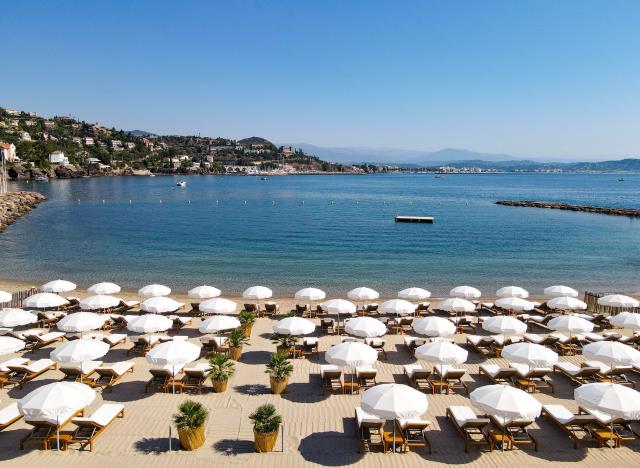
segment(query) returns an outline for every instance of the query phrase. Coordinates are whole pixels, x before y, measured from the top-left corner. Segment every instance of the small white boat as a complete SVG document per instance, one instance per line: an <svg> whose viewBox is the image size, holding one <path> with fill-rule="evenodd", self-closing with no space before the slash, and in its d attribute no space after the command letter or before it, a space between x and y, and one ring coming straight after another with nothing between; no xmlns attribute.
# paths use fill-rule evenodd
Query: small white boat
<svg viewBox="0 0 640 468"><path fill-rule="evenodd" d="M149 177L155 177L156 175L152 173L151 174L150 172Z"/></svg>
<svg viewBox="0 0 640 468"><path fill-rule="evenodd" d="M48 182L49 180L49 178L45 175L40 175L34 178L35 181L44 182Z"/></svg>
<svg viewBox="0 0 640 468"><path fill-rule="evenodd" d="M187 184L187 182L183 180L181 180L177 182L176 185L181 187L185 187Z"/></svg>

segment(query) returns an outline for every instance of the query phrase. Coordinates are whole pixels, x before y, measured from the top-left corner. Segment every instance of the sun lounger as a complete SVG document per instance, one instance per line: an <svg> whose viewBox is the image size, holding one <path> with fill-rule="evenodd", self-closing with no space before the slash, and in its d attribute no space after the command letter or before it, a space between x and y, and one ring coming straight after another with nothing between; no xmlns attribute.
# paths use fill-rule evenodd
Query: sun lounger
<svg viewBox="0 0 640 468"><path fill-rule="evenodd" d="M360 407L356 407L355 412L356 427L359 447L359 452L370 451L373 446L380 446L384 452L385 450L384 432L383 429L385 421L375 416L368 414Z"/></svg>
<svg viewBox="0 0 640 468"><path fill-rule="evenodd" d="M495 341L493 337L489 336L468 335L466 339L466 343L472 347L475 351L483 355L487 356L492 354L491 346Z"/></svg>
<svg viewBox="0 0 640 468"><path fill-rule="evenodd" d="M333 319L327 318L323 318L322 317L320 326L321 330L328 334L332 334L336 333L336 327L335 322Z"/></svg>
<svg viewBox="0 0 640 468"><path fill-rule="evenodd" d="M448 320L452 322L456 327L456 333L462 333L467 332L476 333L477 330L476 323L473 322L473 318L470 316L462 316L458 317L449 317Z"/></svg>
<svg viewBox="0 0 640 468"><path fill-rule="evenodd" d="M544 336L536 334L525 334L523 337L524 341L545 346L552 346L560 340L557 336L549 335Z"/></svg>
<svg viewBox="0 0 640 468"><path fill-rule="evenodd" d="M203 390L204 390L208 372L211 368L208 363L199 363L194 366L183 369L184 375L181 382L183 391L188 391L202 394Z"/></svg>
<svg viewBox="0 0 640 468"><path fill-rule="evenodd" d="M125 343L127 339L127 335L125 334L117 334L111 333L113 334L104 335L101 340L105 342L111 347L109 348L113 348L119 344L124 343Z"/></svg>
<svg viewBox="0 0 640 468"><path fill-rule="evenodd" d="M58 415L55 419L35 420L29 418L25 416L24 422L32 426L32 430L24 437L20 441L20 450L23 450L27 443L41 444L45 450L57 446L57 430L66 426L74 416L82 416L85 410L81 409L76 411L71 411ZM64 448L64 442L60 441L60 447Z"/></svg>
<svg viewBox="0 0 640 468"><path fill-rule="evenodd" d="M105 390L112 391L113 386L121 380L127 372L133 372L134 368L134 361L123 361L99 367L95 371L98 377L88 383L94 387L99 387Z"/></svg>
<svg viewBox="0 0 640 468"><path fill-rule="evenodd" d="M356 377L361 388L369 388L376 385L377 370L371 366L360 366L355 368Z"/></svg>
<svg viewBox="0 0 640 468"><path fill-rule="evenodd" d="M531 368L525 364L510 363L510 367L517 369L517 376L513 379L516 386L526 391L531 391L531 393L536 393L539 389L548 388L554 393L554 386L548 376L554 370L550 368Z"/></svg>
<svg viewBox="0 0 640 468"><path fill-rule="evenodd" d="M86 361L76 364L60 364L59 369L64 375L63 380L73 381L83 383L96 371L96 369L102 365L102 361Z"/></svg>
<svg viewBox="0 0 640 468"><path fill-rule="evenodd" d="M323 391L332 391L339 390L344 391L344 388L342 384L342 372L339 367L332 365L329 364L325 365L320 365L320 374L322 383L322 387Z"/></svg>
<svg viewBox="0 0 640 468"><path fill-rule="evenodd" d="M586 361L581 365L584 367L596 367L600 369L599 375L602 381L611 382L632 387L635 388L635 382L628 379L624 372L632 370L632 366L616 366L610 367L609 365L596 361Z"/></svg>
<svg viewBox="0 0 640 468"><path fill-rule="evenodd" d="M632 421L626 420L622 418L615 418L608 414L603 412L582 407L579 407L578 414L585 414L594 416L596 419L596 423L600 429L606 432L610 432L612 424L614 434L619 438L620 442L627 441L635 441L640 440L640 435L631 425ZM600 448L603 444L602 439L598 437L598 441Z"/></svg>
<svg viewBox="0 0 640 468"><path fill-rule="evenodd" d="M4 430L15 422L22 418L22 414L19 412L17 402L13 402L8 405L0 410L0 431Z"/></svg>
<svg viewBox="0 0 640 468"><path fill-rule="evenodd" d="M466 374L466 370L457 368L451 365L438 365L433 367L433 380L440 380L447 383L447 394L451 390L462 389L468 396L469 392L467 385L462 381L462 377Z"/></svg>
<svg viewBox="0 0 640 468"><path fill-rule="evenodd" d="M66 441L65 445L80 444L80 451L88 445L90 451L92 451L94 442L115 419L124 417L124 405L120 404L104 403L88 417L79 417L73 418L71 422L77 426L71 437L71 440Z"/></svg>
<svg viewBox="0 0 640 468"><path fill-rule="evenodd" d="M533 445L535 451L538 451L538 441L527 431L527 427L531 425L534 421L530 420L518 420L506 421L502 418L493 415L489 417L500 432L507 433L510 437L509 444L517 446L522 445Z"/></svg>
<svg viewBox="0 0 640 468"><path fill-rule="evenodd" d="M63 341L65 337L65 333L61 332L47 332L49 333L28 335L24 338L26 338L26 348L33 351L42 348L59 341Z"/></svg>
<svg viewBox="0 0 640 468"><path fill-rule="evenodd" d="M517 376L517 370L512 367L501 367L497 365L491 364L483 364L479 366L479 373L485 376L495 384L512 384L513 378Z"/></svg>
<svg viewBox="0 0 640 468"><path fill-rule="evenodd" d="M313 354L318 352L319 346L319 339L316 337L306 337L302 339L302 344L300 350L303 356L309 356Z"/></svg>
<svg viewBox="0 0 640 468"><path fill-rule="evenodd" d="M401 442L401 451L409 451L413 447L427 447L430 455L432 452L432 446L426 435L426 429L431 425L430 421L415 419L395 419L394 422L396 429L396 434L400 436Z"/></svg>
<svg viewBox="0 0 640 468"><path fill-rule="evenodd" d="M50 328L54 326L61 319L67 314L57 311L49 311L47 312L37 312L38 325L42 328Z"/></svg>
<svg viewBox="0 0 640 468"><path fill-rule="evenodd" d="M156 345L160 343L161 337L157 335L146 336L138 337L133 346L127 351L127 355L132 354L137 354L144 355L151 349Z"/></svg>
<svg viewBox="0 0 640 468"><path fill-rule="evenodd" d="M553 367L553 371L562 373L572 381L580 385L601 381L598 375L601 369L597 367L581 367L569 362L558 362Z"/></svg>
<svg viewBox="0 0 640 468"><path fill-rule="evenodd" d="M6 367L11 371L8 380L5 384L13 384L18 385L19 388L22 388L24 384L34 379L44 373L48 371L56 368L56 363L49 359L40 359L29 364L17 365L10 365Z"/></svg>
<svg viewBox="0 0 640 468"><path fill-rule="evenodd" d="M553 336L558 338L558 341L554 345L559 354L563 356L572 356L580 353L580 342L579 338L575 336L569 337L561 333L553 333L549 336Z"/></svg>
<svg viewBox="0 0 640 468"><path fill-rule="evenodd" d="M182 372L182 366L166 366L161 368L156 368L148 369L152 377L147 382L145 385L145 393L148 393L151 388L154 391L162 391L164 392L176 390L181 391L182 387L181 382L175 377Z"/></svg>
<svg viewBox="0 0 640 468"><path fill-rule="evenodd" d="M387 342L383 339L379 338L365 338L364 342L371 347L377 351L379 356L380 357L384 356L386 359L387 355L384 347L386 343Z"/></svg>
<svg viewBox="0 0 640 468"><path fill-rule="evenodd" d="M416 348L426 343L426 340L423 338L414 337L405 335L403 338L404 343L407 347L411 355L413 355L415 351Z"/></svg>
<svg viewBox="0 0 640 468"><path fill-rule="evenodd" d="M467 452L469 447L474 445L481 446L485 446L491 451L492 445L487 435L486 430L491 422L487 417L482 418L477 416L471 407L467 406L449 406L446 411L446 415L453 424L457 431L463 439L465 447L465 452Z"/></svg>
<svg viewBox="0 0 640 468"><path fill-rule="evenodd" d="M2 389L4 385L8 380L8 376L12 373L8 366L21 365L27 364L29 360L25 358L13 358L0 363L0 389Z"/></svg>
<svg viewBox="0 0 640 468"><path fill-rule="evenodd" d="M413 386L418 389L422 390L431 389L431 385L430 381L431 371L417 364L409 364L403 366L404 372L407 377Z"/></svg>
<svg viewBox="0 0 640 468"><path fill-rule="evenodd" d="M554 404L552 405L543 405L542 410L542 415L546 417L562 430L567 433L573 442L573 448L577 449L579 443L585 443L594 441L591 430L597 421L594 415L575 414L570 411L563 405Z"/></svg>
<svg viewBox="0 0 640 468"><path fill-rule="evenodd" d="M279 304L278 304L274 302L265 302L264 304L264 308L262 312L262 316L273 316L279 313Z"/></svg>
<svg viewBox="0 0 640 468"><path fill-rule="evenodd" d="M173 321L173 323L171 329L174 330L179 330L190 323L193 319L193 317L183 316L171 315L167 317Z"/></svg>

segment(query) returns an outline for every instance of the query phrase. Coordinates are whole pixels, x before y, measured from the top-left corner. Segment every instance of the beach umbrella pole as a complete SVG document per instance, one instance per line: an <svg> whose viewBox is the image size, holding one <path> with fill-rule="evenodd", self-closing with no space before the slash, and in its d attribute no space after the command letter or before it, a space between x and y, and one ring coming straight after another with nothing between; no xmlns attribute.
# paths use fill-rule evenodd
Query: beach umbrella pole
<svg viewBox="0 0 640 468"><path fill-rule="evenodd" d="M57 413L56 418L56 431L57 447L57 451L60 451L60 439L59 441L60 431L59 420L59 416Z"/></svg>

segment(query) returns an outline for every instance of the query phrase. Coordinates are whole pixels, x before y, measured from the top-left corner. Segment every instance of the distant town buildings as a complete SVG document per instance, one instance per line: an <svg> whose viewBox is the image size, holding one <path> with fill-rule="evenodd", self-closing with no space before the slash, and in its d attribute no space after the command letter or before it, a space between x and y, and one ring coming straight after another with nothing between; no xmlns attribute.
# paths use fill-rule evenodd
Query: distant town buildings
<svg viewBox="0 0 640 468"><path fill-rule="evenodd" d="M0 158L6 162L13 162L17 160L16 151L16 146L12 143L8 143L0 142Z"/></svg>

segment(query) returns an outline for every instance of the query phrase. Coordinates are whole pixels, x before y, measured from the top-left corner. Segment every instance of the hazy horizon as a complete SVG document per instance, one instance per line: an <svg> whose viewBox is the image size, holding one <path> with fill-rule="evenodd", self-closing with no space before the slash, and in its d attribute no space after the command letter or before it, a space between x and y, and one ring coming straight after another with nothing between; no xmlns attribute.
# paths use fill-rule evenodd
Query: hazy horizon
<svg viewBox="0 0 640 468"><path fill-rule="evenodd" d="M583 1L406 2L399 5L380 2L269 3L257 0L238 3L186 2L177 10L171 2L81 3L66 1L51 3L26 0L5 5L0 24L5 32L4 61L9 66L0 91L2 105L52 115L69 115L126 130L140 129L160 134L195 134L240 138L257 135L276 142L299 142L326 148L365 148L431 152L450 147L481 153L503 153L522 159L565 161L617 159L638 155L640 136L635 127L640 119L640 30L640 4L632 1L615 2Z"/></svg>

